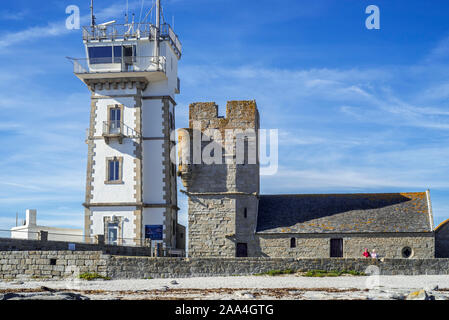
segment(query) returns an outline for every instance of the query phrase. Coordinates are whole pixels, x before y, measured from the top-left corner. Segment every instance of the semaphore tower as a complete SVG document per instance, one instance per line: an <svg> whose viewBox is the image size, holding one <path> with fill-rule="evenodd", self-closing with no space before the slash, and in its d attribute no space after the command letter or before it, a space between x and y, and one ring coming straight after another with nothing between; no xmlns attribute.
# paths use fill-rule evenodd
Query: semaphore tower
<svg viewBox="0 0 449 320"><path fill-rule="evenodd" d="M122 245L143 245L146 239L152 239L154 243L162 243L167 249L181 246L176 239L178 224L177 211L176 167L170 160L170 149L175 143L170 134L175 128L175 94L180 93L180 83L177 72L182 49L180 41L169 24L160 22L162 18L160 0L157 1L151 12L155 13L155 23L134 21L119 25L114 21L96 25L92 7L92 24L83 28L83 40L85 47L86 59L72 59L76 76L86 84L91 93L90 125L87 138L88 150L85 208L85 236L89 239L96 235L104 235L106 243Z"/></svg>

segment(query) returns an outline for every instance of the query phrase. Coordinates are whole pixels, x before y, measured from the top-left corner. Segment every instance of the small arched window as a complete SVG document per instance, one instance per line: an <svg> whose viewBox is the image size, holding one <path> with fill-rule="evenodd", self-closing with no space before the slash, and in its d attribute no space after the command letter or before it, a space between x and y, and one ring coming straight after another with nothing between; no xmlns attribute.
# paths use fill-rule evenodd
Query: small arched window
<svg viewBox="0 0 449 320"><path fill-rule="evenodd" d="M296 248L296 238L291 238L290 243L290 248Z"/></svg>
<svg viewBox="0 0 449 320"><path fill-rule="evenodd" d="M247 216L247 208L244 208L244 217L246 220Z"/></svg>

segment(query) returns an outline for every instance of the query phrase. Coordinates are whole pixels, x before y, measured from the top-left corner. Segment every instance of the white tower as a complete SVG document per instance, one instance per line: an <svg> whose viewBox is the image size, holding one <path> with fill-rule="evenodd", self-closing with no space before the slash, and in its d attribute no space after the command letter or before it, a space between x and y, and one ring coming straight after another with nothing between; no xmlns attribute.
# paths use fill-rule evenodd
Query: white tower
<svg viewBox="0 0 449 320"><path fill-rule="evenodd" d="M73 59L75 75L87 85L91 92L90 126L87 139L88 155L85 205L85 233L87 238L104 234L106 243L124 245L143 245L145 239L151 238L154 243L161 243L167 248L176 248L176 229L182 227L177 224L177 210L176 166L170 160L170 151L175 142L171 138L171 131L175 129L175 94L179 93L180 82L177 73L178 61L181 57L181 42L168 24L161 24L160 0L156 2L156 24L146 22L118 24L114 21L96 25L93 13L91 26L83 28L83 38L87 59Z"/></svg>

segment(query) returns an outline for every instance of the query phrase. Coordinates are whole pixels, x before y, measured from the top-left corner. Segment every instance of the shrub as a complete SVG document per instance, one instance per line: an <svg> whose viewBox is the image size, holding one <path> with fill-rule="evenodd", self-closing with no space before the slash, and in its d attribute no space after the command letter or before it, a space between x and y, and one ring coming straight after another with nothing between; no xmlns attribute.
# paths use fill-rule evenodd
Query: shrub
<svg viewBox="0 0 449 320"><path fill-rule="evenodd" d="M358 276L365 276L365 273L353 270L334 270L330 271L320 270L309 270L302 276L309 277L336 277L341 276L347 274L347 275Z"/></svg>
<svg viewBox="0 0 449 320"><path fill-rule="evenodd" d="M84 274L80 274L79 277L81 279L87 280L89 281L98 279L111 280L111 278L103 276L97 273L82 273Z"/></svg>

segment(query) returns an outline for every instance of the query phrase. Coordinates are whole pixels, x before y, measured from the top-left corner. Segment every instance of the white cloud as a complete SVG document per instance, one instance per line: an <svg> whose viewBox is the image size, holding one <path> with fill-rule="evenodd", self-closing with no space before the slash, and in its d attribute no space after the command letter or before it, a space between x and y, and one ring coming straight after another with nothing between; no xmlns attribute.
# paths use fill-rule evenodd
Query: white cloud
<svg viewBox="0 0 449 320"><path fill-rule="evenodd" d="M65 35L71 33L73 30L66 29L66 19L57 22L49 23L45 26L35 26L19 31L8 32L1 35L0 42L0 47L3 49L23 43L29 44L30 41L34 41L45 38ZM97 19L99 20L106 19L110 17L116 17L125 11L123 4L114 4L95 13ZM81 16L81 23L86 25L90 20L90 15ZM140 1L133 1L129 3L131 9L136 8L140 5Z"/></svg>

